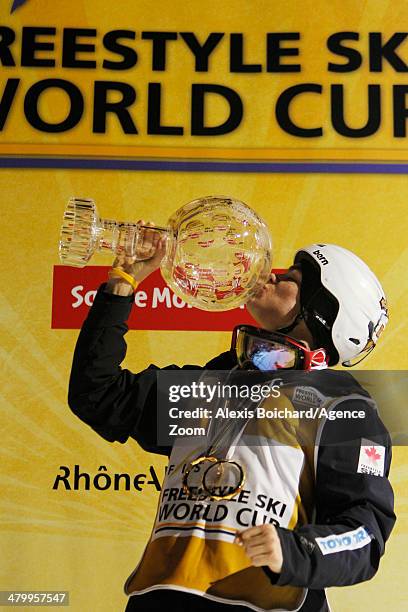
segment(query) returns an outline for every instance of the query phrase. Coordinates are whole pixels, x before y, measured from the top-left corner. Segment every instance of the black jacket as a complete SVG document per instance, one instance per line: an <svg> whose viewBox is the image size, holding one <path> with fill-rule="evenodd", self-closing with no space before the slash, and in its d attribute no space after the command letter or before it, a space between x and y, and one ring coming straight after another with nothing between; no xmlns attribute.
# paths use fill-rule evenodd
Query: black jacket
<svg viewBox="0 0 408 612"><path fill-rule="evenodd" d="M359 440L359 444L343 444L350 441L350 426L346 422L326 421L318 451L315 490L315 522L292 530L278 528L284 559L281 575L276 575L266 571L275 584L305 587L311 590L301 612L320 612L328 609L324 592L325 587L350 585L370 579L376 572L388 538L395 522L393 510L393 494L388 478L391 459L391 447L389 435L374 409L370 409L362 422L353 422L352 439ZM102 285L80 333L75 351L69 387L69 404L73 412L106 440L124 443L132 436L146 451L169 455L169 447L158 447L156 441L156 374L158 367L151 365L137 375L119 366L127 353L124 336L127 331L126 321L132 308L133 298L106 294ZM356 472L359 463L360 442L363 437L385 448L384 476ZM205 369L230 370L236 363L234 356L228 351L206 363ZM350 375L335 371L330 371L332 385L344 385L345 376L352 393L367 394ZM305 374L309 385L311 380L322 381L322 373ZM364 399L354 399L353 408L368 407ZM203 369L195 365L185 365L182 369ZM178 369L177 365L170 365L165 369ZM228 605L219 607L228 610L234 609ZM360 537L361 546L356 545Z"/></svg>

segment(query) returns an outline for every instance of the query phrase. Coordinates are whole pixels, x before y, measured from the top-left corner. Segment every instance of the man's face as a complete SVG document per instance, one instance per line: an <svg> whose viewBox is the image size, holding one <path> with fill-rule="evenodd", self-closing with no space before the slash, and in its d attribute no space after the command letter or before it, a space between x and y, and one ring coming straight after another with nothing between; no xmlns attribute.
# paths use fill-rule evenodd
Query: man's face
<svg viewBox="0 0 408 612"><path fill-rule="evenodd" d="M300 312L300 289L302 278L302 273L299 265L295 265L290 267L287 273L276 275L272 273L269 280L247 304L248 311L262 328L271 331L275 331L281 328L286 327L292 323Z"/></svg>

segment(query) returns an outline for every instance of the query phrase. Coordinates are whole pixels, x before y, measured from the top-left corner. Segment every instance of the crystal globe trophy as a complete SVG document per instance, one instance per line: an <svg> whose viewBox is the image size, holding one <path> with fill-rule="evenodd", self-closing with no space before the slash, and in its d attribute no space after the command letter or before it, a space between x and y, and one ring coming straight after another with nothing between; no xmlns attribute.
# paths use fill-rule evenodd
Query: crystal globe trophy
<svg viewBox="0 0 408 612"><path fill-rule="evenodd" d="M223 196L210 196L194 200L178 209L170 218L166 227L151 226L100 218L94 200L74 198L69 200L64 216L59 246L60 259L63 264L84 268L95 252L111 252L143 259L141 244L144 228L166 234L166 252L161 264L161 275L177 296L193 306L208 311L223 311L235 308L247 302L269 278L272 264L272 241L267 225L257 214L241 201Z"/></svg>

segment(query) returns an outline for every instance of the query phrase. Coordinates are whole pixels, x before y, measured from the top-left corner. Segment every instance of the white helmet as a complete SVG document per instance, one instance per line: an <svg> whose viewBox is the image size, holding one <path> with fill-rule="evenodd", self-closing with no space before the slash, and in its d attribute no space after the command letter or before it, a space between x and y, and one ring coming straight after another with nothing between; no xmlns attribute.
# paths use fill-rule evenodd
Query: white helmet
<svg viewBox="0 0 408 612"><path fill-rule="evenodd" d="M316 342L329 351L331 366L339 361L346 366L353 365L349 362L361 354L367 355L375 346L379 337L388 321L387 301L380 283L368 266L352 252L336 245L324 244L314 244L296 251L295 263L300 263L302 270L301 301L303 316Z"/></svg>

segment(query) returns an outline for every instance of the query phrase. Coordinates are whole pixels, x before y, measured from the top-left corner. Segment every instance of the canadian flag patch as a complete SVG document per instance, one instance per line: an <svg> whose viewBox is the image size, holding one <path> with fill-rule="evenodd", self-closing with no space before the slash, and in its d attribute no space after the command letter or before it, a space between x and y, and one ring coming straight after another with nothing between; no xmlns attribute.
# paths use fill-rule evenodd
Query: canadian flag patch
<svg viewBox="0 0 408 612"><path fill-rule="evenodd" d="M379 476L384 476L385 451L385 447L363 438L361 444L357 472Z"/></svg>

